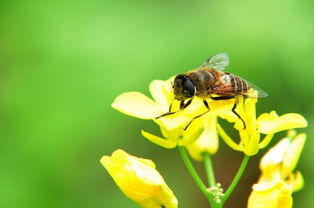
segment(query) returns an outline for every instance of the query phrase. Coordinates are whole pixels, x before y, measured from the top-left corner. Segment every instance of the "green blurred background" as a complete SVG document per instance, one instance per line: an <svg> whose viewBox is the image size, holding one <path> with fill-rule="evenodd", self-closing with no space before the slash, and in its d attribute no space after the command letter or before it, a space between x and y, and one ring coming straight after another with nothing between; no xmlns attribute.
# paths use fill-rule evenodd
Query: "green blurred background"
<svg viewBox="0 0 314 208"><path fill-rule="evenodd" d="M181 208L196 207L210 207L186 171L176 150L165 150L146 141L140 134L140 129L157 130L153 122L128 117L112 109L110 105L116 96L127 91L140 91L148 94L148 84L155 79L165 79L198 66L209 56L220 51L228 52L231 60L231 65L227 70L253 82L269 93L269 97L258 102L258 113L276 109L279 114L294 112L303 114L311 125L313 121L314 31L314 2L310 0L220 1L216 0L174 1L141 0L127 1L100 0L52 1L7 1L0 2L0 97L1 124L0 167L0 207L76 207L95 207L134 208L138 206L125 197L99 162L101 156L111 154L116 148L121 148L132 154L152 159L177 197ZM312 149L314 148L313 125L299 131L308 133L308 139L298 167L304 175L306 184L303 190L293 195L296 207L313 207L314 170ZM241 154L233 151L221 143L219 153L213 158L218 179L226 188L240 163ZM225 207L245 207L251 186L259 177L258 162L261 154L251 160L245 176ZM274 143L285 134L281 133L274 138ZM197 167L202 171L200 163Z"/></svg>

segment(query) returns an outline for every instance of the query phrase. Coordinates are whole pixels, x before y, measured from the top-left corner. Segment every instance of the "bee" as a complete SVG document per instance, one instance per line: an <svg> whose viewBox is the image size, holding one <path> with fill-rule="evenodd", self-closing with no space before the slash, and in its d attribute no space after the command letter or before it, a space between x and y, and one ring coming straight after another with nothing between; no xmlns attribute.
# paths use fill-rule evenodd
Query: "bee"
<svg viewBox="0 0 314 208"><path fill-rule="evenodd" d="M207 99L218 100L226 100L236 98L232 111L243 123L245 130L246 126L244 121L236 111L237 102L237 98L241 96L247 98L262 98L268 96L266 92L257 87L253 84L238 76L227 72L223 72L224 69L229 66L229 58L227 53L222 52L214 55L206 60L200 67L186 73L177 75L174 79L173 86L174 99L180 101L180 110L171 113L171 103L168 112L157 117L159 118L179 112L189 106L195 96L202 99L207 111L193 118L185 128L186 130L193 120L200 117L210 111L210 108L207 102Z"/></svg>

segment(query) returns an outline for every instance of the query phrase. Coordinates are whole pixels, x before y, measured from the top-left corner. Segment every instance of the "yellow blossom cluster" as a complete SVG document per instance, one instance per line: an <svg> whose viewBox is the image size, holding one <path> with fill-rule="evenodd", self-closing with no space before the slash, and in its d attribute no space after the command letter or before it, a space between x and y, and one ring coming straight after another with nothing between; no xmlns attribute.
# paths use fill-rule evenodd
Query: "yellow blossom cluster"
<svg viewBox="0 0 314 208"><path fill-rule="evenodd" d="M293 200L291 194L301 189L304 183L301 173L297 171L293 173L298 161L306 139L306 135L302 134L296 135L296 131L289 131L287 137L283 139L266 153L260 163L260 168L262 173L257 184L253 185L253 190L249 198L248 204L248 208L291 208Z"/></svg>
<svg viewBox="0 0 314 208"><path fill-rule="evenodd" d="M195 161L204 161L204 154L214 154L218 151L219 137L231 148L244 153L247 157L256 155L260 149L265 148L271 141L275 133L290 129L306 127L307 122L302 115L294 113L288 113L280 116L274 111L256 116L256 108L257 98L245 98L241 97L227 100L206 100L210 108L209 112L191 122L194 117L207 111L202 99L195 97L189 107L180 111L180 102L174 99L172 84L173 77L166 81L156 80L151 83L149 87L152 99L139 92L129 92L119 95L112 104L113 108L125 114L142 119L153 120L160 128L161 136L155 135L144 130L140 131L144 137L153 143L165 148L172 149L178 146L184 146ZM248 203L248 208L287 208L292 207L292 200L291 193L300 189L303 185L303 179L300 172L292 173L296 165L305 141L305 134L296 135L292 130L287 137L283 139L264 156L260 166L262 173L258 183L254 185ZM105 156L100 160L124 194L144 208L175 208L178 204L177 199L164 181L162 177L155 168L155 164L150 160L139 158L128 154L122 150L116 150L111 157ZM239 135L239 139L233 139L229 136L218 122L218 118L223 119L233 124ZM235 102L237 103L236 111L242 119L235 115L231 110ZM169 111L169 105L173 114L158 118L161 115Z"/></svg>

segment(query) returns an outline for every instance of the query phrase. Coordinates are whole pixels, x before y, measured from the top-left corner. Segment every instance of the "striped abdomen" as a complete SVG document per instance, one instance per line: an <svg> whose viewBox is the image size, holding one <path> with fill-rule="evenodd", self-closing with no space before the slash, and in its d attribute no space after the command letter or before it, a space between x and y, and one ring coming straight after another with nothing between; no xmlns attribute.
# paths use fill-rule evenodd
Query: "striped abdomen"
<svg viewBox="0 0 314 208"><path fill-rule="evenodd" d="M220 72L220 79L218 83L213 87L213 93L215 93L219 95L227 95L229 96L242 95L246 96L246 94L250 88L247 82L244 80L235 75L228 73Z"/></svg>
<svg viewBox="0 0 314 208"><path fill-rule="evenodd" d="M248 85L246 81L242 79L235 75L230 74L230 75L232 78L234 82L233 81L234 92L237 94L242 94L247 93L248 89Z"/></svg>

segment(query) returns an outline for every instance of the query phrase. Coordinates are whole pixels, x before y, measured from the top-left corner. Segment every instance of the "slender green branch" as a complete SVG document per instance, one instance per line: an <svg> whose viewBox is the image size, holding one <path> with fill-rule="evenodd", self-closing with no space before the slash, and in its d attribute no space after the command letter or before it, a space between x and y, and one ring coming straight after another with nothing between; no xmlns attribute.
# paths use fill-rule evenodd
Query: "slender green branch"
<svg viewBox="0 0 314 208"><path fill-rule="evenodd" d="M208 182L210 187L214 187L216 184L214 172L212 164L211 158L208 152L204 152L203 155L204 162L205 166L205 168L207 175Z"/></svg>
<svg viewBox="0 0 314 208"><path fill-rule="evenodd" d="M233 191L236 186L238 185L239 181L241 178L245 170L247 165L250 158L250 156L246 155L244 155L242 162L232 182L227 190L224 195L222 199L222 203L223 205Z"/></svg>
<svg viewBox="0 0 314 208"><path fill-rule="evenodd" d="M206 187L197 173L197 172L193 166L193 165L188 156L184 147L182 146L178 146L179 151L182 158L189 172L200 189L203 193L208 199L211 203L212 198L209 192L208 192Z"/></svg>
<svg viewBox="0 0 314 208"><path fill-rule="evenodd" d="M199 176L188 156L186 152L185 147L181 146L178 146L179 151L182 158L189 172L200 189L206 197L210 203L212 208L221 208L222 206L222 204L215 201L214 197L211 192L209 192Z"/></svg>

